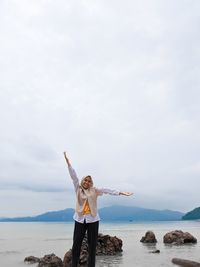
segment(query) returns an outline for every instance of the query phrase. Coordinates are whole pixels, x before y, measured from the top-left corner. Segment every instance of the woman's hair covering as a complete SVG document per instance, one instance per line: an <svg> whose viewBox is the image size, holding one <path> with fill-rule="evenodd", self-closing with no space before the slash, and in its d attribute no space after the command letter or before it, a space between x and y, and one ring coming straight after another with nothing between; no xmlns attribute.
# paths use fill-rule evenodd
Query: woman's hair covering
<svg viewBox="0 0 200 267"><path fill-rule="evenodd" d="M86 175L88 176L84 176L81 180L80 185L82 188L82 184L84 180L88 177L91 179L91 183L90 187L93 187L93 180L91 176L90 175Z"/></svg>

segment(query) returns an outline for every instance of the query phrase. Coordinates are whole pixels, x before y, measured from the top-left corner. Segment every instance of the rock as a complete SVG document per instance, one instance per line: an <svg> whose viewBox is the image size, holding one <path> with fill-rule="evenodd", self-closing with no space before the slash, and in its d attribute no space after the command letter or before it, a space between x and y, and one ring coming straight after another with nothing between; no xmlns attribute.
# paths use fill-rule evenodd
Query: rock
<svg viewBox="0 0 200 267"><path fill-rule="evenodd" d="M32 256L29 256L25 258L24 261L24 262L28 262L28 263L32 264L36 263L40 261L40 258Z"/></svg>
<svg viewBox="0 0 200 267"><path fill-rule="evenodd" d="M145 235L145 236L142 237L140 241L140 242L147 243L156 243L157 241L155 235L152 231L147 231Z"/></svg>
<svg viewBox="0 0 200 267"><path fill-rule="evenodd" d="M38 266L39 267L63 267L63 263L61 259L54 254L48 254L50 255L46 255L40 259Z"/></svg>
<svg viewBox="0 0 200 267"><path fill-rule="evenodd" d="M64 256L63 263L63 267L71 267L72 265L72 251L70 248L69 252L68 250ZM83 250L81 250L80 261L79 259L79 264L78 266L84 267L84 266L86 267L87 265L88 254L87 251Z"/></svg>
<svg viewBox="0 0 200 267"><path fill-rule="evenodd" d="M118 238L115 235L114 237L107 235L99 234L98 237L97 242L96 255L116 255L117 253L122 252L122 240ZM79 265L80 266L82 267L87 266L88 252L88 248L87 237L85 237L82 243L80 258ZM63 267L71 267L72 253L71 248L64 256L63 263Z"/></svg>
<svg viewBox="0 0 200 267"><path fill-rule="evenodd" d="M160 250L158 249L155 250L150 252L151 253L160 253Z"/></svg>
<svg viewBox="0 0 200 267"><path fill-rule="evenodd" d="M177 231L172 231L165 234L163 238L163 242L168 244L183 245L181 244L192 243L197 243L197 239L189 233L188 232L184 232L180 230L175 230Z"/></svg>
<svg viewBox="0 0 200 267"><path fill-rule="evenodd" d="M63 261L63 266L66 267L71 267L72 263L72 250L71 249L65 253Z"/></svg>
<svg viewBox="0 0 200 267"><path fill-rule="evenodd" d="M123 246L122 240L118 238L115 235L114 237L107 235L100 234L98 235L97 246L96 255L115 255L120 252L122 252L122 244Z"/></svg>
<svg viewBox="0 0 200 267"><path fill-rule="evenodd" d="M84 249L81 253L79 262L80 264L80 266L86 266L88 262L88 252L85 250Z"/></svg>
<svg viewBox="0 0 200 267"><path fill-rule="evenodd" d="M172 261L173 263L184 267L200 267L200 263L198 262L188 260L177 258L173 258Z"/></svg>

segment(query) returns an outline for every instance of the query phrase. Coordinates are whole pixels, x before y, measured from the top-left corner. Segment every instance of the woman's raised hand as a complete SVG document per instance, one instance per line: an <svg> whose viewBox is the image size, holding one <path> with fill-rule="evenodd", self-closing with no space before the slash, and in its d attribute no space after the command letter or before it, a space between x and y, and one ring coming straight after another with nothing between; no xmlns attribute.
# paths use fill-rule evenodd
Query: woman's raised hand
<svg viewBox="0 0 200 267"><path fill-rule="evenodd" d="M71 165L66 153L67 152L63 152L64 156L65 159L69 167Z"/></svg>
<svg viewBox="0 0 200 267"><path fill-rule="evenodd" d="M130 196L134 194L131 192L121 192L118 194L126 196Z"/></svg>

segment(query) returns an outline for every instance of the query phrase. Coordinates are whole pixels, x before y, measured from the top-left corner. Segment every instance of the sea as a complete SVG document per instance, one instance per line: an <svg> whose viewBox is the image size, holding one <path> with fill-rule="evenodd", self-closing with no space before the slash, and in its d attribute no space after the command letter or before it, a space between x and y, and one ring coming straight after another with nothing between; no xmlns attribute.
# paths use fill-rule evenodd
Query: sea
<svg viewBox="0 0 200 267"><path fill-rule="evenodd" d="M123 242L123 251L120 255L110 256L97 256L96 263L97 267L165 267L176 266L170 261L174 258L178 258L187 259L200 262L200 221L184 221L140 222L112 222L108 223L100 221L99 233L120 237ZM24 267L30 265L24 262L24 257L31 256L42 257L45 255L53 253L62 259L67 251L71 248L72 244L73 226L73 222L68 223L58 222L0 222L0 262L2 267ZM168 231L181 230L190 233L197 238L197 244L189 244L180 246L174 245L167 245L163 243L163 237ZM144 244L139 241L149 229L154 232L158 241L156 245ZM161 250L159 254L151 253L157 249ZM30 266L37 266L37 263Z"/></svg>

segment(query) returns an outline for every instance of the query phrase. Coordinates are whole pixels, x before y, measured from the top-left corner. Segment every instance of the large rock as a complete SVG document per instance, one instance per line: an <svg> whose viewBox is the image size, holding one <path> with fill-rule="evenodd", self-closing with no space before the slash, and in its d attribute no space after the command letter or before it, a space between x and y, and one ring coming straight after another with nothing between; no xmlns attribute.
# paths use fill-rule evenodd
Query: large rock
<svg viewBox="0 0 200 267"><path fill-rule="evenodd" d="M200 267L200 262L196 262L194 261L188 260L177 258L173 258L172 261L173 263L179 265L179 266L188 267Z"/></svg>
<svg viewBox="0 0 200 267"><path fill-rule="evenodd" d="M115 236L114 237L107 235L100 234L98 235L97 246L96 255L115 255L120 252L122 252L122 247L123 243L121 239L120 239Z"/></svg>
<svg viewBox="0 0 200 267"><path fill-rule="evenodd" d="M98 236L96 252L96 255L114 255L120 252L122 252L122 240L118 238L115 235L114 237L107 235L99 234ZM85 237L82 244L80 257L79 266L83 267L86 266L87 266L88 256L88 248L87 237ZM72 253L71 249L68 251L67 251L64 257L63 262L63 267L71 267Z"/></svg>
<svg viewBox="0 0 200 267"><path fill-rule="evenodd" d="M155 235L152 231L148 231L144 234L146 235L142 237L140 241L140 242L147 243L157 243L157 241Z"/></svg>
<svg viewBox="0 0 200 267"><path fill-rule="evenodd" d="M188 232L184 232L180 230L174 230L176 231L172 231L165 234L163 238L163 242L167 244L171 244L180 245L188 243L197 243L197 239L189 233Z"/></svg>

